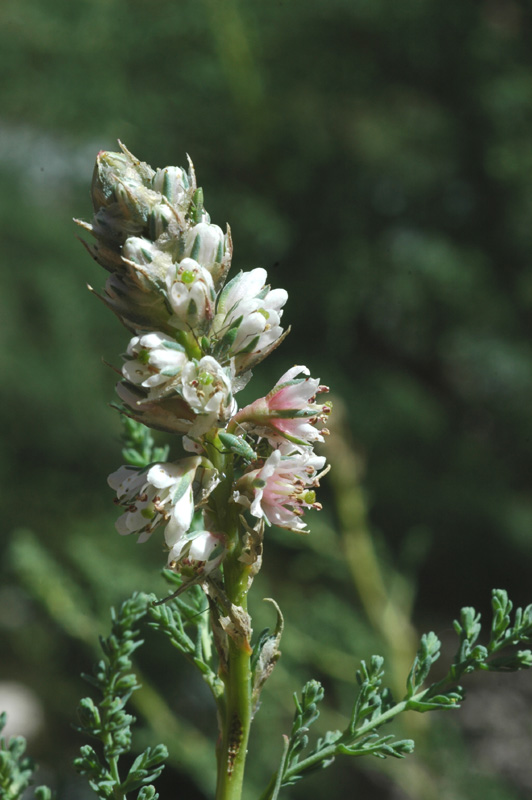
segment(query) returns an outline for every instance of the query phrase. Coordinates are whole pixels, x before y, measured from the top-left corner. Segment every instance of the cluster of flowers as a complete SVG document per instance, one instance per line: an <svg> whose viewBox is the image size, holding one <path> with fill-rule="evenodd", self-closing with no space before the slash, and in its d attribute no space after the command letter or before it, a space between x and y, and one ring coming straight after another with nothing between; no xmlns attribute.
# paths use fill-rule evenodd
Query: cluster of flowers
<svg viewBox="0 0 532 800"><path fill-rule="evenodd" d="M209 571L219 564L225 552L225 533L216 529L216 516L209 507L209 496L224 477L212 462L212 447L228 447L237 462L230 497L259 524L272 524L305 533L304 509L320 507L314 495L326 459L313 453L314 443L322 441L329 405L315 402L318 394L328 391L302 366L295 366L283 375L268 395L239 410L234 395L247 384L252 368L272 351L286 335L280 323L287 294L283 289L270 290L265 269L242 272L225 284L232 257L231 233L211 223L191 163L188 171L174 166L156 170L139 161L122 144L120 153L101 152L97 158L92 187L94 211L93 223L78 222L96 239L86 249L110 273L102 299L133 334L124 359L117 391L126 413L147 426L180 435L186 455L173 463L157 463L143 469L124 465L107 479L117 495L116 502L125 509L116 526L121 534L137 533L139 542L145 541L159 525L165 525L164 534L171 568Z"/></svg>

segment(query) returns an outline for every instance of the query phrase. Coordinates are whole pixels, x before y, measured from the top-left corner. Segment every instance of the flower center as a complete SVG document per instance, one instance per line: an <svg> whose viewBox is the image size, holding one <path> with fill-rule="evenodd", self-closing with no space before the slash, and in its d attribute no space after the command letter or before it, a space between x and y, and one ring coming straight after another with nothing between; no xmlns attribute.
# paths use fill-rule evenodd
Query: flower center
<svg viewBox="0 0 532 800"><path fill-rule="evenodd" d="M180 279L181 277L181 281L185 284L189 284L193 283L195 279L195 275L193 271L189 270L184 270L181 274Z"/></svg>

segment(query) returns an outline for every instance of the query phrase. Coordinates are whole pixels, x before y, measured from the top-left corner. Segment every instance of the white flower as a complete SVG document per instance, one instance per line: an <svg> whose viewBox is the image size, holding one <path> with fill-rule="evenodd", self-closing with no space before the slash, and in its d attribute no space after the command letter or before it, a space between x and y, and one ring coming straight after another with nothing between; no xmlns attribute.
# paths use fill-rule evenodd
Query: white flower
<svg viewBox="0 0 532 800"><path fill-rule="evenodd" d="M194 512L194 502L192 486L196 470L200 463L200 458L193 456L172 463L154 464L148 471L124 466L109 476L108 483L117 493L116 503L127 509L116 522L117 531L122 535L139 533L138 542L145 542L160 524L169 521L167 543L170 547L190 527Z"/></svg>
<svg viewBox="0 0 532 800"><path fill-rule="evenodd" d="M214 311L215 293L212 277L209 272L196 261L190 258L185 258L180 262L172 266L168 271L166 277L167 294L170 305L174 313L169 322L175 327L181 330L188 330L193 329L204 330L213 317Z"/></svg>
<svg viewBox="0 0 532 800"><path fill-rule="evenodd" d="M286 302L288 295L284 289L271 290L266 283L267 274L264 269L258 268L248 272L242 272L226 285L219 296L213 328L223 347L225 345L229 355L235 357L235 366L237 374L249 368L265 357L282 340L283 330L279 323L282 315L282 308Z"/></svg>
<svg viewBox="0 0 532 800"><path fill-rule="evenodd" d="M164 387L175 383L182 369L188 360L183 347L174 340L160 332L154 332L131 338L127 350L127 359L122 368L122 373L125 379L131 383L148 389L147 399L151 399L153 394L152 389ZM160 390L155 394L160 397Z"/></svg>
<svg viewBox="0 0 532 800"><path fill-rule="evenodd" d="M188 562L189 566L191 561L198 562L207 562L215 549L220 543L220 539L216 537L208 531L194 531L182 536L171 549L168 556L168 563L171 568L176 568L176 562ZM215 563L219 563L218 558Z"/></svg>
<svg viewBox="0 0 532 800"><path fill-rule="evenodd" d="M195 188L195 183L192 184L186 171L179 167L166 167L161 169L157 169L152 180L152 188L164 195L171 202L174 207L184 210L188 209L190 191Z"/></svg>
<svg viewBox="0 0 532 800"><path fill-rule="evenodd" d="M122 247L122 260L128 269L126 271L139 285L149 288L150 292L164 293L165 289L166 277L174 265L171 253L171 247L167 242L165 248L144 237L136 236L129 236ZM171 214L171 209L167 207Z"/></svg>
<svg viewBox="0 0 532 800"><path fill-rule="evenodd" d="M193 259L211 272L215 264L220 264L224 256L226 244L225 236L221 228L217 225L200 222L188 230L185 237L185 242L184 255Z"/></svg>
<svg viewBox="0 0 532 800"><path fill-rule="evenodd" d="M194 360L187 363L181 372L181 394L192 410L198 415L187 434L193 438L201 435L215 425L222 426L231 418L236 411L237 406L232 396L232 383L227 369L222 367L212 356L205 356L198 361Z"/></svg>
<svg viewBox="0 0 532 800"><path fill-rule="evenodd" d="M243 490L244 494L236 493L235 501L249 506L251 514L258 518L264 518L273 525L304 533L308 532L302 518L305 508L321 509L321 504L316 502L314 489L319 485L319 478L326 472L318 473L325 466L325 458L314 454L310 450L285 456L278 448L272 452L262 467L245 474L237 484L237 489Z"/></svg>
<svg viewBox="0 0 532 800"><path fill-rule="evenodd" d="M151 241L144 237L129 237L125 242L122 249L122 257L139 265L147 266L152 263L156 257L160 255L160 249Z"/></svg>

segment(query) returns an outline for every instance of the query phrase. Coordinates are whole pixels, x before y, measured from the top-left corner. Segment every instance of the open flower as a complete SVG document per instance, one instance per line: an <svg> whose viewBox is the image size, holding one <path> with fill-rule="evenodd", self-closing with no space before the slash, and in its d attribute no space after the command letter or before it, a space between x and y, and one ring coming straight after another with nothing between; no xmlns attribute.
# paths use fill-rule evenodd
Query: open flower
<svg viewBox="0 0 532 800"><path fill-rule="evenodd" d="M286 302L288 295L284 289L271 290L266 283L267 274L264 269L258 268L248 272L242 272L225 286L218 299L213 329L219 340L221 350L234 357L235 370L238 374L250 368L267 356L269 352L281 342L284 337L283 330L279 323L282 315L282 308Z"/></svg>
<svg viewBox="0 0 532 800"><path fill-rule="evenodd" d="M258 518L264 518L271 524L294 531L304 533L308 532L302 517L305 509L312 508L320 511L321 504L317 503L314 489L319 486L319 479L327 470L322 471L325 464L325 457L317 456L309 450L284 456L278 448L272 452L261 468L246 473L237 483L236 502L249 506L251 514Z"/></svg>
<svg viewBox="0 0 532 800"><path fill-rule="evenodd" d="M192 486L196 471L201 459L195 455L172 463L155 464L146 471L127 466L123 466L109 476L108 483L117 493L116 503L127 509L116 522L117 531L123 535L139 533L138 542L145 542L160 524L167 522L171 526L169 546L189 529L194 512L194 500Z"/></svg>
<svg viewBox="0 0 532 800"><path fill-rule="evenodd" d="M213 318L214 311L215 295L213 282L210 272L192 258L185 258L180 262L172 266L166 276L166 284L169 303L174 313L170 320L170 324L181 330L196 330L203 331Z"/></svg>
<svg viewBox="0 0 532 800"><path fill-rule="evenodd" d="M315 403L316 395L328 391L328 387L320 385L319 380L309 377L309 370L303 366L294 366L283 375L271 391L264 397L241 409L235 417L234 421L242 425L251 432L265 438L275 447L287 440L292 443L301 446L311 446L316 442L322 442L326 429L319 430L316 424L325 422L330 410L329 406ZM296 377L302 373L308 377Z"/></svg>
<svg viewBox="0 0 532 800"><path fill-rule="evenodd" d="M198 361L194 360L189 361L183 369L181 375L181 394L191 409L197 416L188 432L188 436L193 438L202 435L215 425L224 426L235 412L237 407L232 395L232 386L231 379L228 369L224 368L211 356L205 356Z"/></svg>
<svg viewBox="0 0 532 800"><path fill-rule="evenodd" d="M169 568L182 573L191 572L197 574L207 574L219 565L225 553L221 540L209 531L201 530L199 531L192 531L180 537L170 550L168 557L168 564Z"/></svg>
<svg viewBox="0 0 532 800"><path fill-rule="evenodd" d="M135 385L141 386L148 390L147 399L156 399L172 388L188 360L183 347L171 338L159 332L154 332L131 338L127 350L126 360L122 368L122 373L125 379Z"/></svg>

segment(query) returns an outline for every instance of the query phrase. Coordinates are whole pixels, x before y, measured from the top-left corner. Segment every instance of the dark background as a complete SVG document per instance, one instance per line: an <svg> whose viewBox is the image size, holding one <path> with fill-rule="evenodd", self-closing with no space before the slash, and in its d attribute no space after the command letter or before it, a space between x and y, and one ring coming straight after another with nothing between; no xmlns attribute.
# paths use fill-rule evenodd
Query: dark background
<svg viewBox="0 0 532 800"><path fill-rule="evenodd" d="M284 286L291 295L283 318L293 329L283 346L257 369L247 397L262 395L292 363L304 363L332 388L340 436L328 446L333 469L322 490L323 512L312 520L313 532L305 541L288 532L271 532L256 598L257 630L273 621L258 599L272 593L288 617L282 661L272 679L251 745L250 800L274 767L291 714L291 695L309 677L320 677L329 693L323 726L341 727L349 710L357 661L376 651L389 656L391 674L401 673L400 643L406 635L408 656L413 644L399 624L388 625L390 605L404 622L452 639L451 621L463 604L488 612L491 587L506 587L518 605L531 602L532 512L532 343L532 11L526 0L271 0L3 0L0 9L0 198L3 262L0 279L3 446L0 451L3 526L0 603L0 680L30 687L44 721L29 743L62 798L86 798L67 764L81 742L70 728L78 698L87 691L78 676L94 658L98 633L108 630L108 606L137 589L163 591L157 570L164 560L156 537L141 548L114 533L115 513L104 478L120 464L119 423L112 409L114 375L100 359L116 363L127 344L127 333L84 286L102 287L105 276L76 241L72 216L90 218L88 190L96 151L116 148L117 138L153 167L194 161L213 222L232 225L235 269L267 268L272 286ZM530 676L475 681L463 711L420 722L417 756L393 764L342 763L285 793L289 797L334 797L509 800L530 796ZM139 662L154 695L137 708L142 736L169 739L173 761L160 784L164 797L177 783L184 799L212 796L210 749L216 723L206 690L172 651L151 640ZM364 580L374 557L382 584ZM183 729L166 718L167 707L184 715Z"/></svg>

